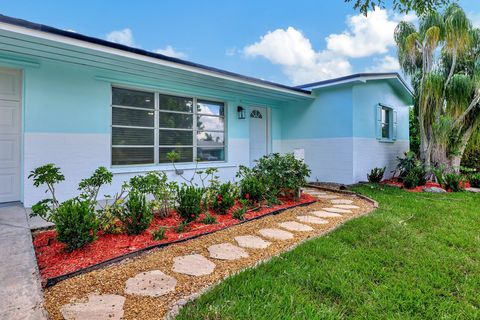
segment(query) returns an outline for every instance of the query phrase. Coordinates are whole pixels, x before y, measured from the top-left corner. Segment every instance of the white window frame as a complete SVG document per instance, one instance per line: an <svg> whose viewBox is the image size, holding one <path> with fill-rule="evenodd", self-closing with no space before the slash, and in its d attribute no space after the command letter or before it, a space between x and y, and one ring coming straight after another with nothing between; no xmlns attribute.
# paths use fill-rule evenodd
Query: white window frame
<svg viewBox="0 0 480 320"><path fill-rule="evenodd" d="M379 103L377 106L377 129L376 127L377 135L377 139L381 142L392 142L396 141L397 137L397 112L394 107L385 104ZM388 111L389 125L389 137L383 137L383 132L382 127L384 123L382 117L382 113L383 109Z"/></svg>
<svg viewBox="0 0 480 320"><path fill-rule="evenodd" d="M216 161L198 161L199 164L218 164L227 163L228 152L227 123L228 102L220 99L208 97L194 96L186 94L168 92L121 85L112 84L110 88L111 103L110 106L110 133L112 137L113 127L135 128L142 129L154 129L154 163L113 165L112 161L112 151L114 147L123 147L130 148L143 147L140 145L130 146L114 145L111 137L110 142L110 166L114 168L131 167L165 167L171 163L159 162L159 151L161 147L181 148L191 146L165 145L160 145L159 130L191 131L193 136L192 155L193 158L191 162L179 162L176 164L185 165L193 164L197 162L197 150L198 146L197 139L197 132L223 132L224 138L223 146L224 152L224 159ZM119 125L113 125L113 108L120 108L141 110L154 112L154 127L125 126ZM116 105L113 104L113 88L126 89L145 92L154 93L154 109ZM162 112L193 115L192 129L176 128L160 128L160 120L159 113ZM192 99L193 107L193 112L188 112L160 109L160 95L168 95L183 98ZM200 115L223 118L224 127L223 130L198 130L197 125L197 117ZM211 115L197 112L197 104L198 100L220 103L223 104L223 116ZM145 147L152 147L150 146L142 146Z"/></svg>

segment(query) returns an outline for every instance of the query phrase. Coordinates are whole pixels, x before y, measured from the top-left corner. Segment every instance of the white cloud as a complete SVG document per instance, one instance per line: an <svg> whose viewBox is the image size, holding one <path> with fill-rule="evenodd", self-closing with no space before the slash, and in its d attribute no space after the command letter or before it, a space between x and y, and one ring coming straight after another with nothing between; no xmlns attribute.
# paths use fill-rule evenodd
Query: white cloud
<svg viewBox="0 0 480 320"><path fill-rule="evenodd" d="M376 58L374 59L375 65L374 65L365 69L366 72L396 72L400 70L400 66L397 58L390 55L386 55L381 58Z"/></svg>
<svg viewBox="0 0 480 320"><path fill-rule="evenodd" d="M135 43L131 29L127 28L126 28L122 30L116 30L111 32L106 35L106 39L111 42L112 42L128 46L135 46Z"/></svg>
<svg viewBox="0 0 480 320"><path fill-rule="evenodd" d="M327 44L327 48L334 53L353 58L366 57L375 54L383 54L387 53L390 47L395 45L393 36L397 21L406 17L396 16L392 17L387 10L377 8L373 11L369 11L367 18L362 14L348 17L346 22L349 29L339 34L331 34L326 38ZM411 15L406 18L412 19Z"/></svg>
<svg viewBox="0 0 480 320"><path fill-rule="evenodd" d="M347 29L341 33L331 34L325 38L327 48L323 50L315 50L310 41L301 31L293 27L271 31L260 37L259 41L243 48L243 52L246 57L264 57L274 64L280 65L283 71L294 84L298 84L326 79L341 76L352 73L353 68L350 59L355 58L362 58L372 56L385 55L380 59L374 59L375 65L367 69L391 71L399 69L395 59L390 55L391 50L395 45L393 36L395 27L400 20L414 22L418 19L414 14L404 15L395 14L384 9L377 8L373 11L369 11L367 18L362 14L346 17Z"/></svg>
<svg viewBox="0 0 480 320"><path fill-rule="evenodd" d="M158 49L154 51L157 53L162 54L168 56L177 58L182 59L187 57L187 54L183 52L179 51L176 51L171 45L167 45L164 49Z"/></svg>
<svg viewBox="0 0 480 320"><path fill-rule="evenodd" d="M310 40L303 35L302 32L292 27L285 29L278 29L268 33L260 38L259 41L242 49L246 57L256 57L261 56L276 64L281 65L284 72L294 84L304 83L344 75L351 72L351 65L347 60L341 57L332 56L329 51L316 52L313 48Z"/></svg>

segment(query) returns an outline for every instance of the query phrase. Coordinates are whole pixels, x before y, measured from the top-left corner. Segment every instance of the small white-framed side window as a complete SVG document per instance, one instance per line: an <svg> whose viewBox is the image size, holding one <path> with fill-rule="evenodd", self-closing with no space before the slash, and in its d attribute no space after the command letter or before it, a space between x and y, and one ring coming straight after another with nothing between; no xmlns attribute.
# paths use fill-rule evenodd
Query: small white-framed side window
<svg viewBox="0 0 480 320"><path fill-rule="evenodd" d="M377 122L376 127L377 125L376 131L377 139L387 141L392 141L396 140L397 130L397 113L392 107L381 104L377 105Z"/></svg>

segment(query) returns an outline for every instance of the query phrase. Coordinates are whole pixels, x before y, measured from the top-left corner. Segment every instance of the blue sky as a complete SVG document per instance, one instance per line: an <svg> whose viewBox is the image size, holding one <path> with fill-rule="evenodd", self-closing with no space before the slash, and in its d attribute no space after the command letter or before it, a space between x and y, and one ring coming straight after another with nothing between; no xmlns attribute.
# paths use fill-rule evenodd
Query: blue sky
<svg viewBox="0 0 480 320"><path fill-rule="evenodd" d="M391 31L400 19L416 20L414 16L398 16L387 10L376 10L366 19L341 0L318 1L314 0L280 1L276 0L198 1L169 0L155 1L48 1L8 1L0 0L1 13L100 38L180 57L196 62L284 84L299 84L357 72L372 71L396 71L395 53ZM480 27L480 0L461 0L460 3L476 25Z"/></svg>

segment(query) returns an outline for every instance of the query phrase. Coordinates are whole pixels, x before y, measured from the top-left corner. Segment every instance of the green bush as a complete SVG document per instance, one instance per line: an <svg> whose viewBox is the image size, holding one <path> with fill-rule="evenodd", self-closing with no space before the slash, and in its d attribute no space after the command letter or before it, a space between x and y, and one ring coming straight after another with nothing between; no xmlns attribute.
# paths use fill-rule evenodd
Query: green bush
<svg viewBox="0 0 480 320"><path fill-rule="evenodd" d="M220 185L218 189L217 193L215 197L212 201L211 208L218 214L226 214L231 207L235 204L235 200L237 196L236 187L232 183L228 182L227 183Z"/></svg>
<svg viewBox="0 0 480 320"><path fill-rule="evenodd" d="M480 188L480 173L474 173L476 174L472 174L469 179L471 187Z"/></svg>
<svg viewBox="0 0 480 320"><path fill-rule="evenodd" d="M419 179L418 175L415 171L411 171L403 180L403 184L405 188L409 189L413 189L419 186Z"/></svg>
<svg viewBox="0 0 480 320"><path fill-rule="evenodd" d="M372 183L378 183L382 181L386 168L381 168L375 167L377 168L372 169L370 173L371 174L367 174L368 181Z"/></svg>
<svg viewBox="0 0 480 320"><path fill-rule="evenodd" d="M164 239L165 237L166 228L162 226L152 232L152 239L156 241L159 241Z"/></svg>
<svg viewBox="0 0 480 320"><path fill-rule="evenodd" d="M294 198L298 197L300 188L306 184L306 179L310 173L308 166L301 160L296 159L292 153L281 155L277 153L273 153L259 159L253 170L260 180L266 186L267 192L277 197L280 193L288 197Z"/></svg>
<svg viewBox="0 0 480 320"><path fill-rule="evenodd" d="M96 237L98 225L95 213L91 208L89 201L81 201L76 198L62 202L52 215L52 220L55 224L57 235L57 240L66 244L67 250L71 251L81 247L93 241Z"/></svg>
<svg viewBox="0 0 480 320"><path fill-rule="evenodd" d="M204 224L215 224L217 222L216 217L213 216L208 213L207 213L205 217L201 222Z"/></svg>
<svg viewBox="0 0 480 320"><path fill-rule="evenodd" d="M266 192L264 186L257 176L252 173L249 168L245 168L244 171L249 171L249 173L244 173L239 183L240 187L240 195L242 199L247 199L253 202L258 202L262 200L265 192Z"/></svg>
<svg viewBox="0 0 480 320"><path fill-rule="evenodd" d="M199 188L192 186L188 186L184 184L178 189L177 194L177 206L176 208L177 212L182 218L186 222L195 221L202 212L202 201L204 192L204 188Z"/></svg>
<svg viewBox="0 0 480 320"><path fill-rule="evenodd" d="M455 192L461 191L463 188L461 184L463 180L463 176L459 174L455 173L446 173L444 177L445 181L444 188L448 190Z"/></svg>
<svg viewBox="0 0 480 320"><path fill-rule="evenodd" d="M404 154L404 158L397 157L397 170L399 174L399 178L402 180L407 177L408 174L415 168L422 165L421 161L417 159L416 155L412 152L405 152Z"/></svg>
<svg viewBox="0 0 480 320"><path fill-rule="evenodd" d="M145 195L135 190L131 190L129 193L128 198L123 209L119 213L119 219L122 223L128 235L133 235L140 234L148 228L153 218L153 214L150 207L147 202Z"/></svg>

